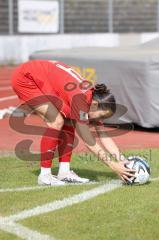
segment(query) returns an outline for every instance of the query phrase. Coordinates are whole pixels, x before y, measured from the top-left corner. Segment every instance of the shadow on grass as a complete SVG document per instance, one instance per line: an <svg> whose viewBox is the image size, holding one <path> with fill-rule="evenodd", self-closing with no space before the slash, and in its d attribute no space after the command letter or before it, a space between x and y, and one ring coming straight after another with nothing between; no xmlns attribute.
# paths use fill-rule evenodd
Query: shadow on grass
<svg viewBox="0 0 159 240"><path fill-rule="evenodd" d="M118 179L117 175L115 173L111 172L105 172L86 169L82 169L74 168L73 169L75 172L76 173L81 177L89 178L89 179L93 181L93 180L95 181L99 181L103 180L101 181L107 180ZM38 170L33 170L32 173L37 176L39 175L40 171ZM58 168L57 167L53 169L53 174L55 174L56 175L58 171Z"/></svg>

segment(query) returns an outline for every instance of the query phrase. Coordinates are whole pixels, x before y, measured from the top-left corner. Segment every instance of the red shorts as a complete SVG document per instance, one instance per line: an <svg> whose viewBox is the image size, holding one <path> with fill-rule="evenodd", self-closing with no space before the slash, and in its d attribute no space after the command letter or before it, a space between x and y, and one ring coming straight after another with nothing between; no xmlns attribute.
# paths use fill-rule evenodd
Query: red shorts
<svg viewBox="0 0 159 240"><path fill-rule="evenodd" d="M88 121L87 117L91 102L92 98L92 90L90 89L83 90L80 85L83 80L81 76L69 67L59 62L55 64L49 61L41 60L35 60L23 64L18 67L13 74L12 79L12 85L14 90L18 96L21 101L21 103L25 103L30 106L35 106L40 105L46 102L51 102L64 116L64 117L76 120L86 124ZM66 89L67 84L73 84L73 89Z"/></svg>
<svg viewBox="0 0 159 240"><path fill-rule="evenodd" d="M14 72L12 76L12 85L13 89L19 98L20 99L20 103L27 103L28 105L35 106L40 104L40 97L42 97L44 102L44 98L45 99L47 103L50 100L45 95L40 89L37 85L35 81L28 75L27 74L27 65L23 64L24 65L20 65Z"/></svg>

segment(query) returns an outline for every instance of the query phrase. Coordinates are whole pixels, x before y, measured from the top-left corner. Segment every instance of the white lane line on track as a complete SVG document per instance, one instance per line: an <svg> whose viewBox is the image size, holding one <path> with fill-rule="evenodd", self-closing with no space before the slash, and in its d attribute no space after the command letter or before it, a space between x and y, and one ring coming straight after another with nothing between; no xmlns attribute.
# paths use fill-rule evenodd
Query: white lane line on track
<svg viewBox="0 0 159 240"><path fill-rule="evenodd" d="M0 102L6 101L9 100L19 98L15 95L11 96L0 98Z"/></svg>
<svg viewBox="0 0 159 240"><path fill-rule="evenodd" d="M23 226L20 224L13 222L6 222L2 219L4 218L0 218L0 229L4 231L15 235L23 239L30 240L54 240L54 238L49 236L50 235L45 235L40 233L36 231L34 231L28 228Z"/></svg>
<svg viewBox="0 0 159 240"><path fill-rule="evenodd" d="M7 87L7 86L3 87L0 87L0 91L11 90L12 90L12 87L10 86Z"/></svg>
<svg viewBox="0 0 159 240"><path fill-rule="evenodd" d="M112 180L112 181L108 183L103 185L81 193L68 198L64 198L63 200L58 200L33 208L34 209L25 210L17 214L12 215L8 217L4 217L4 220L7 221L17 221L25 219L31 217L46 213L54 211L59 209L64 208L71 205L76 204L80 202L83 202L90 199L102 194L106 193L115 189L118 188L122 187L122 182L119 180Z"/></svg>

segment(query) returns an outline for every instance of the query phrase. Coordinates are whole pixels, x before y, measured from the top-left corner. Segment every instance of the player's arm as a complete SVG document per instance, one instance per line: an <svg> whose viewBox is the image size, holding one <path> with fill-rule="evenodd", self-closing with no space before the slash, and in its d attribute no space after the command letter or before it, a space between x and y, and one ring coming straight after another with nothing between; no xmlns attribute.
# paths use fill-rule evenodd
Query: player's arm
<svg viewBox="0 0 159 240"><path fill-rule="evenodd" d="M133 176L132 172L134 172L134 170L133 169L129 169L125 167L125 161L120 162L118 163L112 160L109 156L107 152L98 144L96 140L91 133L88 125L79 122L75 122L75 124L76 130L78 134L82 139L87 147L101 160L115 172L117 173L117 174L123 181L128 180L129 180L128 176Z"/></svg>
<svg viewBox="0 0 159 240"><path fill-rule="evenodd" d="M78 134L82 139L88 148L100 159L107 165L115 172L116 172L123 181L124 179L128 180L128 176L133 176L132 172L134 171L125 167L125 162L123 161L119 163L116 162L111 160L104 148L99 145L94 137L91 133L89 126L89 122L88 117L89 107L87 103L85 95L81 94L77 94L72 98L71 111L71 119L75 121L75 124L76 130Z"/></svg>
<svg viewBox="0 0 159 240"><path fill-rule="evenodd" d="M99 137L101 143L104 148L105 149L118 161L125 161L127 160L124 156L120 151L118 147L111 137L109 137L107 133L105 132L107 131L101 131L101 130L100 126L95 126L95 127L97 134Z"/></svg>
<svg viewBox="0 0 159 240"><path fill-rule="evenodd" d="M93 136L88 125L78 122L75 123L76 130L81 139L83 140L85 144L94 154L100 158L102 158L106 163L110 161L110 157L106 153L102 147L98 144L96 140Z"/></svg>

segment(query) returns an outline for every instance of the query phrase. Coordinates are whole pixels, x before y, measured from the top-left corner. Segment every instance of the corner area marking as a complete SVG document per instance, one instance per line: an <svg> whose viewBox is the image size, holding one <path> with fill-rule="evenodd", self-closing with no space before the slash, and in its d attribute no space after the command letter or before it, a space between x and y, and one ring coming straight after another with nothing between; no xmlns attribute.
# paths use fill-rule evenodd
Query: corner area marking
<svg viewBox="0 0 159 240"><path fill-rule="evenodd" d="M35 207L35 208L23 211L17 214L11 215L7 217L0 217L0 229L7 232L11 233L23 239L30 240L34 239L35 240L55 240L55 238L48 235L45 235L38 232L30 229L21 225L21 224L17 223L17 221L42 214L55 211L59 209L65 208L65 207L80 203L93 198L97 196L108 192L118 188L122 187L122 182L119 180L115 180L103 185L87 191L85 191L81 193L68 198L64 198L63 200L59 200L48 203L41 206Z"/></svg>
<svg viewBox="0 0 159 240"><path fill-rule="evenodd" d="M23 239L30 240L34 239L35 240L55 240L55 238L48 235L42 234L36 231L30 229L16 222L18 221L42 214L52 212L66 207L69 206L83 202L103 194L122 187L122 181L118 180L113 180L108 183L106 183L100 186L73 196L68 198L64 198L63 200L57 200L31 209L22 211L22 212L6 217L0 217L0 229L4 231L15 235ZM159 180L159 177L149 180L154 182ZM31 188L27 188L27 190L29 190L38 189L33 187ZM37 188L41 188L43 187L39 187Z"/></svg>

